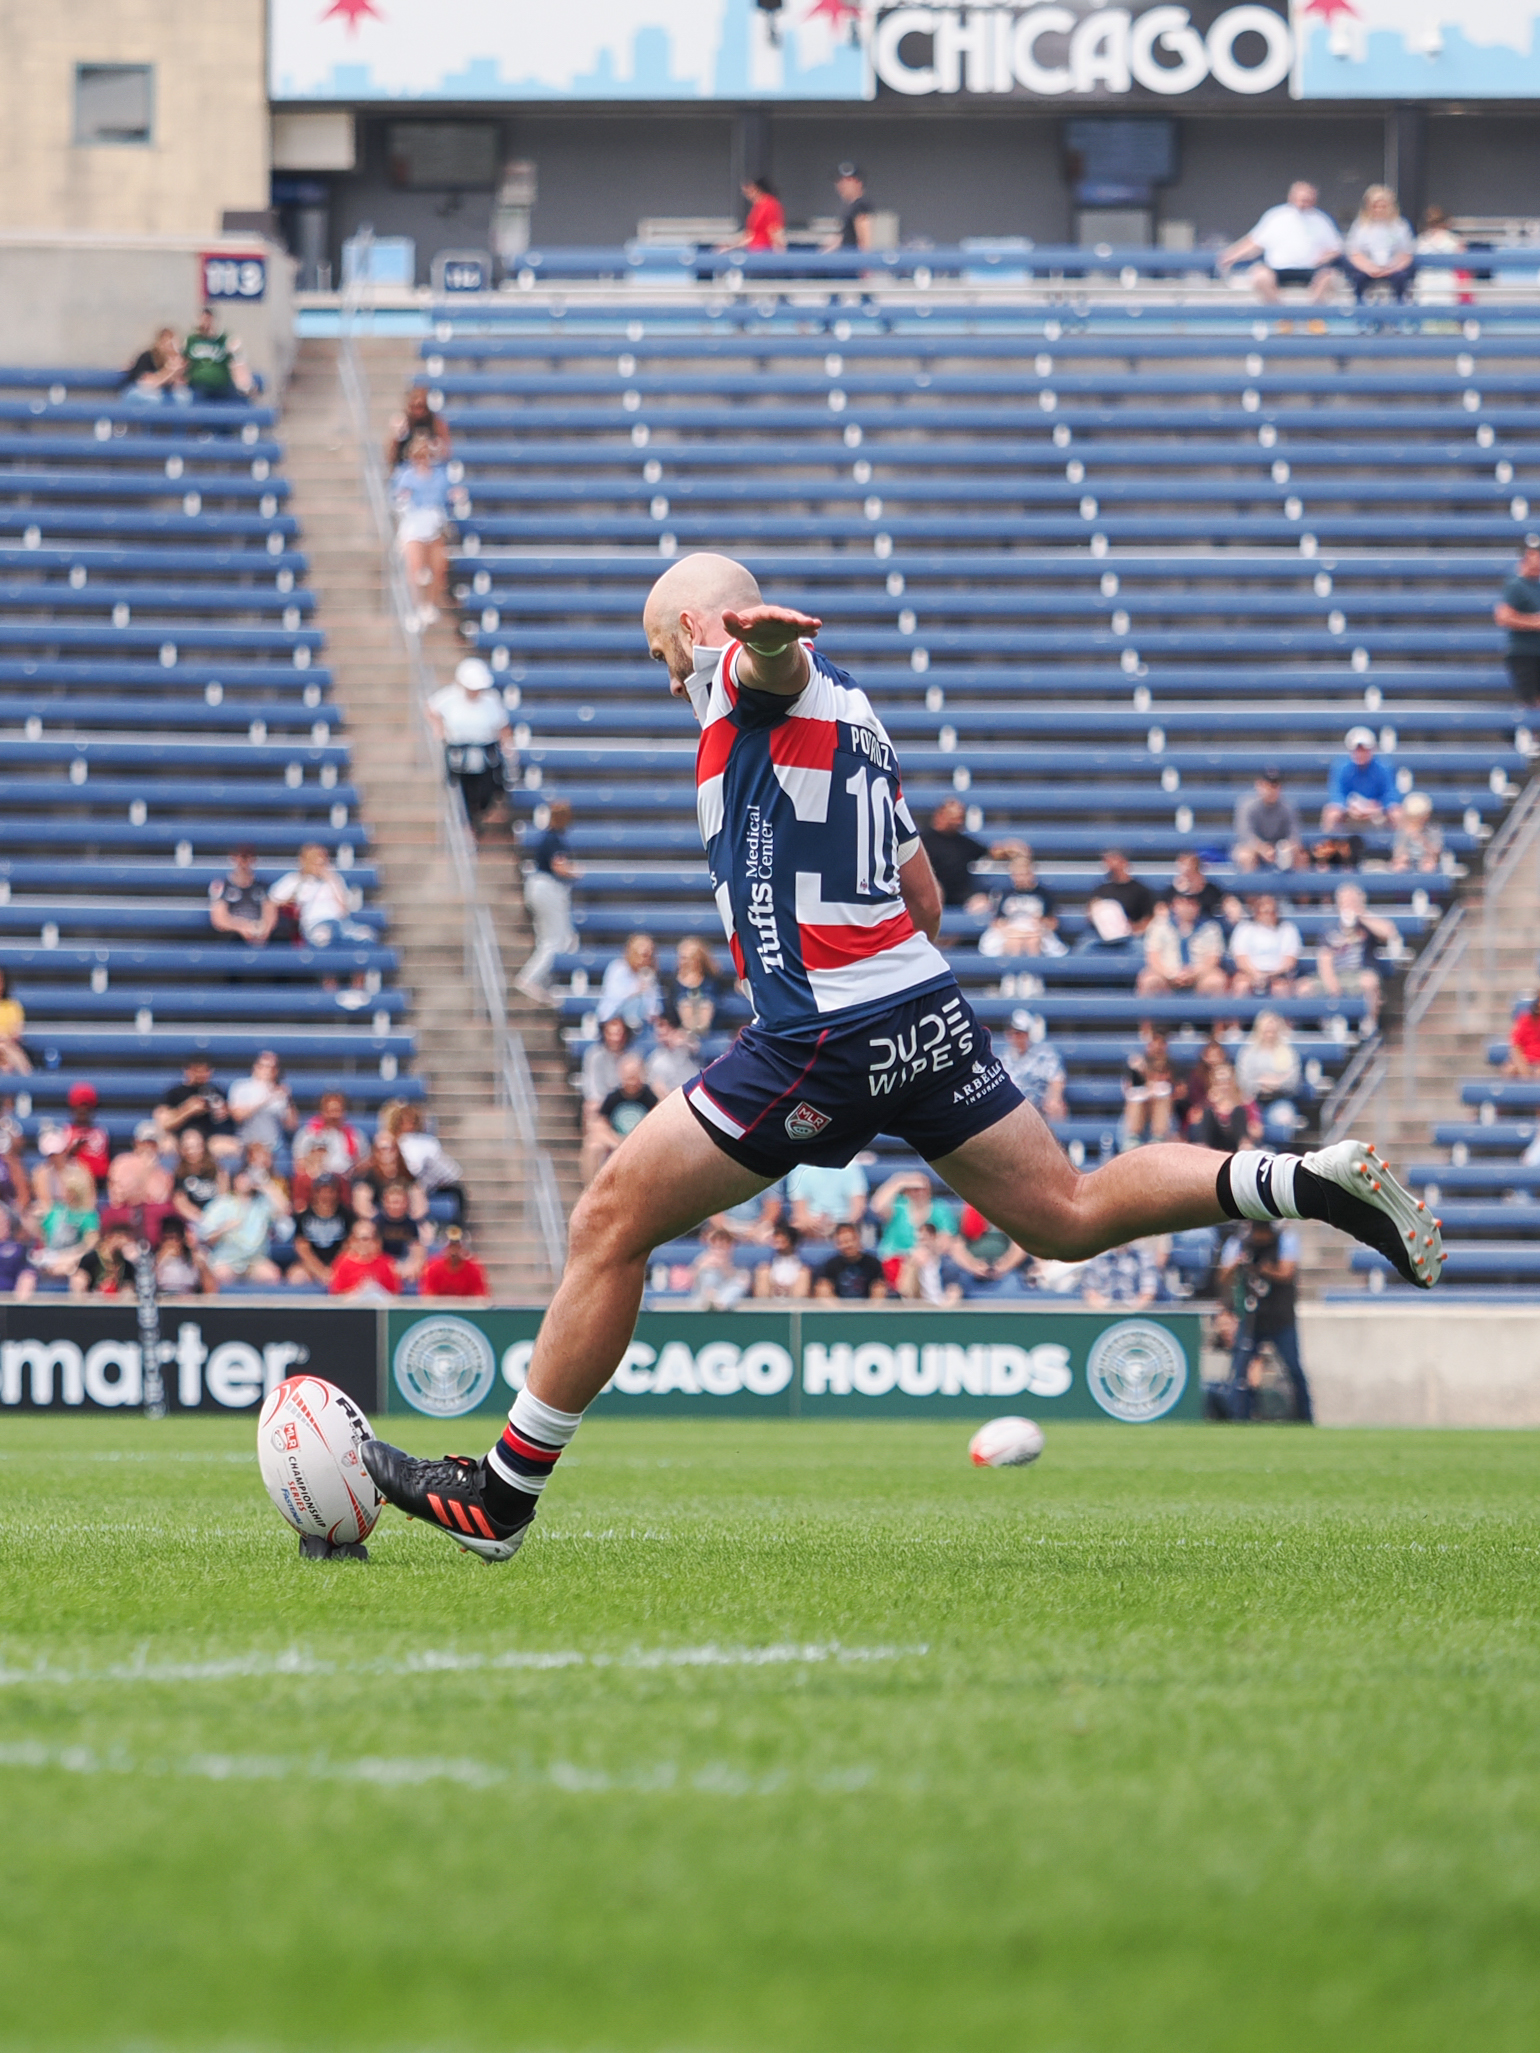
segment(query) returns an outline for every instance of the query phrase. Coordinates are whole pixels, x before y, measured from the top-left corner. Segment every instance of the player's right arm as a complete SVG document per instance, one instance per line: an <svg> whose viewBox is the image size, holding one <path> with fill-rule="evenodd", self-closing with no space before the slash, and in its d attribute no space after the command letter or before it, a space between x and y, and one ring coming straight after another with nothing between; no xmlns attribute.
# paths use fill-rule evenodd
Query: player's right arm
<svg viewBox="0 0 1540 2053"><path fill-rule="evenodd" d="M790 608L762 604L736 611L723 609L722 620L729 633L742 644L734 672L737 685L787 695L798 694L807 683L810 665L799 643L817 634L823 622Z"/></svg>
<svg viewBox="0 0 1540 2053"><path fill-rule="evenodd" d="M922 844L899 868L899 882L903 901L913 923L933 944L937 942L941 924L942 896L927 854Z"/></svg>

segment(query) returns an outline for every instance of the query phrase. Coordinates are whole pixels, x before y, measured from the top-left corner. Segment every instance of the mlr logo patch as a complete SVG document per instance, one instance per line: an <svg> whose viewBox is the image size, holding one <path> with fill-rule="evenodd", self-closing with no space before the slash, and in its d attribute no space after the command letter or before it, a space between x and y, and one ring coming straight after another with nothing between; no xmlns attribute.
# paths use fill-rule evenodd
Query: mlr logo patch
<svg viewBox="0 0 1540 2053"><path fill-rule="evenodd" d="M785 1119L785 1129L789 1137L795 1140L809 1140L815 1138L832 1123L831 1116L823 1113L802 1100Z"/></svg>

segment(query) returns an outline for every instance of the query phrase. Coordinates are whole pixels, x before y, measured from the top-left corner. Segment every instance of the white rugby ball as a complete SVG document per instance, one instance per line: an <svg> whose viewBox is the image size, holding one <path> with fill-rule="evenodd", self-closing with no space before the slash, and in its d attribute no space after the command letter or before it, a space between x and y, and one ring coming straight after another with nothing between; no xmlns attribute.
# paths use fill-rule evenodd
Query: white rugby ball
<svg viewBox="0 0 1540 2053"><path fill-rule="evenodd" d="M1004 1416L989 1421L975 1433L969 1443L969 1453L973 1465L995 1467L1027 1465L1039 1458L1044 1446L1044 1434L1033 1420L1017 1416Z"/></svg>
<svg viewBox="0 0 1540 2053"><path fill-rule="evenodd" d="M298 1532L343 1543L364 1541L376 1524L384 1504L363 1465L359 1449L374 1436L367 1418L343 1391L316 1375L297 1375L276 1386L261 1408L257 1444L262 1480L276 1508Z"/></svg>

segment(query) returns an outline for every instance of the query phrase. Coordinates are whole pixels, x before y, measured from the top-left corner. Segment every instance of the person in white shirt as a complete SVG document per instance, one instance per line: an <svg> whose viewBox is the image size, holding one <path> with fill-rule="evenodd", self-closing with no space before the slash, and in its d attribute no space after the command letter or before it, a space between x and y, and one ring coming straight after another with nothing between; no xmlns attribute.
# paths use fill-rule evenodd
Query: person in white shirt
<svg viewBox="0 0 1540 2053"><path fill-rule="evenodd" d="M1371 185L1365 192L1359 214L1348 231L1343 268L1359 302L1370 288L1378 285L1388 288L1398 302L1404 299L1416 269L1416 242L1411 226L1400 213L1396 194L1385 185Z"/></svg>
<svg viewBox="0 0 1540 2053"><path fill-rule="evenodd" d="M444 751L447 775L459 785L472 828L477 830L502 789L505 773L517 763L506 708L487 664L478 657L467 657L458 664L453 683L435 692L426 705L429 722Z"/></svg>
<svg viewBox="0 0 1540 2053"><path fill-rule="evenodd" d="M1250 281L1257 298L1275 304L1283 286L1308 286L1312 301L1327 297L1343 247L1342 237L1330 217L1319 208L1316 188L1301 180L1290 186L1286 202L1268 209L1251 231L1220 254L1216 265L1222 277L1237 264L1255 258Z"/></svg>
<svg viewBox="0 0 1540 2053"><path fill-rule="evenodd" d="M373 929L353 919L353 895L321 844L308 844L300 848L297 869L282 876L271 888L268 896L277 907L293 907L304 945L326 949L340 941L374 941Z"/></svg>
<svg viewBox="0 0 1540 2053"><path fill-rule="evenodd" d="M1247 918L1238 924L1231 937L1230 950L1237 969L1231 985L1233 994L1248 996L1287 996L1293 993L1302 946L1299 931L1292 921L1280 921L1278 901L1269 895L1252 899Z"/></svg>

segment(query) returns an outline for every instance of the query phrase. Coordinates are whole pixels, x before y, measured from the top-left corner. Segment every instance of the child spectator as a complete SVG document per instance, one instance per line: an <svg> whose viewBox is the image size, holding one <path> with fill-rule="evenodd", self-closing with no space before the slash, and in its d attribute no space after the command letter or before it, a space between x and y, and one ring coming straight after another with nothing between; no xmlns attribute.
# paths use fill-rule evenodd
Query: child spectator
<svg viewBox="0 0 1540 2053"><path fill-rule="evenodd" d="M1236 1059L1235 1072L1240 1097L1257 1105L1268 1142L1287 1144L1297 1127L1299 1118L1295 1101L1301 1082L1301 1062L1286 1021L1274 1010L1260 1012Z"/></svg>
<svg viewBox="0 0 1540 2053"><path fill-rule="evenodd" d="M65 1160L62 1165L46 1164L39 1176L40 1194L34 1205L39 1245L34 1264L45 1275L68 1278L84 1255L96 1244L100 1228L94 1180L79 1160Z"/></svg>
<svg viewBox="0 0 1540 2053"><path fill-rule="evenodd" d="M469 1253L460 1226L452 1225L446 1229L444 1248L425 1262L420 1277L420 1294L426 1297L488 1298L491 1293L486 1271Z"/></svg>
<svg viewBox="0 0 1540 2053"><path fill-rule="evenodd" d="M1508 1053L1501 1073L1511 1078L1528 1079L1540 1075L1540 995L1515 1016L1510 1032Z"/></svg>
<svg viewBox="0 0 1540 2053"><path fill-rule="evenodd" d="M229 871L224 878L215 880L209 887L210 925L215 932L248 946L259 947L266 944L278 919L279 908L257 880L251 850L239 847L231 854Z"/></svg>
<svg viewBox="0 0 1540 2053"><path fill-rule="evenodd" d="M1401 810L1401 824L1395 836L1390 868L1395 871L1433 872L1439 868L1444 842L1442 831L1432 821L1433 803L1426 792L1413 791L1405 797Z"/></svg>
<svg viewBox="0 0 1540 2053"><path fill-rule="evenodd" d="M395 1262L403 1281L416 1281L423 1267L432 1230L425 1220L420 1221L412 1215L413 1192L408 1184L398 1181L385 1184L380 1194L376 1219L381 1245L386 1255Z"/></svg>
<svg viewBox="0 0 1540 2053"><path fill-rule="evenodd" d="M801 1237L796 1228L786 1221L774 1227L771 1244L773 1251L769 1258L758 1264L753 1273L753 1296L757 1299L800 1299L809 1296L812 1281L811 1274L799 1251Z"/></svg>
<svg viewBox="0 0 1540 2053"><path fill-rule="evenodd" d="M94 1246L85 1250L69 1274L68 1287L71 1295L134 1296L133 1256L138 1237L128 1227L116 1226L103 1229Z"/></svg>
<svg viewBox="0 0 1540 2053"><path fill-rule="evenodd" d="M332 1296L372 1298L400 1295L401 1279L396 1266L384 1252L377 1226L371 1221L358 1220L331 1269L328 1290Z"/></svg>
<svg viewBox="0 0 1540 2053"><path fill-rule="evenodd" d="M195 1232L206 1208L220 1195L223 1185L221 1170L201 1129L192 1125L180 1135L177 1166L174 1172L172 1202L178 1214Z"/></svg>
<svg viewBox="0 0 1540 2053"><path fill-rule="evenodd" d="M181 1296L213 1293L217 1288L202 1252L189 1244L186 1227L179 1218L170 1215L162 1225L156 1246L155 1259L157 1286L162 1296Z"/></svg>
<svg viewBox="0 0 1540 2053"><path fill-rule="evenodd" d="M812 1295L816 1298L832 1298L844 1301L882 1300L890 1294L884 1265L876 1255L862 1248L858 1228L847 1220L836 1226L834 1233L834 1253L820 1266L813 1280ZM910 1253L918 1243L911 1242Z"/></svg>
<svg viewBox="0 0 1540 2053"><path fill-rule="evenodd" d="M10 994L8 971L0 966L0 1072L16 1074L30 1074L32 1065L21 1043L25 1024L25 1013L22 1004Z"/></svg>
<svg viewBox="0 0 1540 2053"><path fill-rule="evenodd" d="M107 1132L93 1119L99 1102L95 1086L81 1081L70 1088L67 1099L70 1117L66 1125L43 1135L39 1142L40 1153L46 1158L79 1163L96 1184L107 1178L111 1144Z"/></svg>

